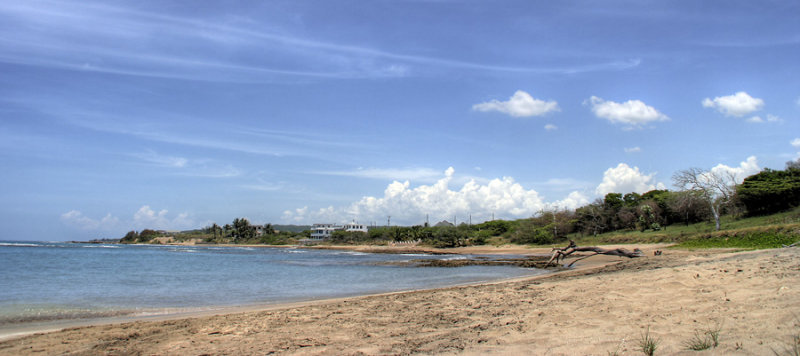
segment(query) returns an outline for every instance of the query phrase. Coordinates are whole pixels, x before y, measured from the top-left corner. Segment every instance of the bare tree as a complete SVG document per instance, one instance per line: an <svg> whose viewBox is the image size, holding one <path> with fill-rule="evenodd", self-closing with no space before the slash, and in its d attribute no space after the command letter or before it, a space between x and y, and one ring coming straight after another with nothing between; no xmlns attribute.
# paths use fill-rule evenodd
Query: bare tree
<svg viewBox="0 0 800 356"><path fill-rule="evenodd" d="M717 232L720 229L720 218L721 208L732 201L735 191L735 173L731 171L712 171L695 168L691 168L677 173L672 177L674 185L682 189L694 192L700 196L708 205L714 218Z"/></svg>
<svg viewBox="0 0 800 356"><path fill-rule="evenodd" d="M786 164L786 168L787 170L792 169L800 169L800 158L797 159L792 161L787 161Z"/></svg>
<svg viewBox="0 0 800 356"><path fill-rule="evenodd" d="M675 192L671 194L668 200L668 206L673 212L680 215L686 225L688 226L690 221L690 217L695 219L701 217L707 213L701 212L701 208L705 204L704 200L695 191L681 191L679 192Z"/></svg>
<svg viewBox="0 0 800 356"><path fill-rule="evenodd" d="M589 232L595 236L598 234L603 232L607 227L606 220L604 212L602 199L598 199L593 203L577 209L576 213L584 231Z"/></svg>

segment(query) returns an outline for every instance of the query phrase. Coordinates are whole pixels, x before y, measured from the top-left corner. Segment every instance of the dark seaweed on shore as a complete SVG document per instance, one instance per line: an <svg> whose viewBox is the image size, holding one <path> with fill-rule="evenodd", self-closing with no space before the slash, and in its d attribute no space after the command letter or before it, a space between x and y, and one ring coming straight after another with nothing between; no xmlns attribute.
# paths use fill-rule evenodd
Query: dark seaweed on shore
<svg viewBox="0 0 800 356"><path fill-rule="evenodd" d="M526 268L551 269L564 269L560 266L546 266L549 256L530 256L525 258L497 258L479 257L459 259L417 259L406 261L380 263L383 265L404 266L413 267L453 267L476 266L514 266Z"/></svg>

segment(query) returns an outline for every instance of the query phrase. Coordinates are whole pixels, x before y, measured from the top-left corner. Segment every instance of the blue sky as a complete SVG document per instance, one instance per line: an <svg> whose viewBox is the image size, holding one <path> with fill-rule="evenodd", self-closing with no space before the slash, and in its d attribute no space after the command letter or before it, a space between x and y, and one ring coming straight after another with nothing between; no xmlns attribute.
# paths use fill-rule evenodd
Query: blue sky
<svg viewBox="0 0 800 356"><path fill-rule="evenodd" d="M2 239L54 240L117 237L132 229L189 229L245 217L256 223L358 222L404 224L456 219L522 218L547 209L577 208L611 191L628 192L672 187L671 175L689 167L731 170L741 178L765 168L783 169L786 161L800 157L800 5L795 1L382 1L25 1L0 2L0 179Z"/></svg>

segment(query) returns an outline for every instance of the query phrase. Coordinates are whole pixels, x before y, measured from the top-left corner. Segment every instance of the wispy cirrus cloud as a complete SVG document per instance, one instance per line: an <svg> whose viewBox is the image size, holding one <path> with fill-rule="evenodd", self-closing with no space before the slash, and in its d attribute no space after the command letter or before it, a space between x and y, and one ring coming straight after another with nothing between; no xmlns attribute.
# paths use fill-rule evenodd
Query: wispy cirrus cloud
<svg viewBox="0 0 800 356"><path fill-rule="evenodd" d="M401 181L406 180L410 180L426 182L434 181L441 176L441 171L428 168L360 168L352 170L332 171L317 171L312 173L324 175L341 176L386 180L396 180Z"/></svg>
<svg viewBox="0 0 800 356"><path fill-rule="evenodd" d="M363 139L338 135L333 140L330 135L306 131L268 130L261 128L230 124L223 120L213 117L188 116L172 112L156 110L134 110L124 114L109 112L89 110L70 102L36 98L19 98L12 101L17 105L38 115L44 115L55 121L68 124L83 129L110 134L122 135L148 141L177 145L277 157L305 157L324 158L333 151L364 150L371 148ZM152 164L177 166L182 165L189 167L187 158L160 154L152 150L131 154L135 157ZM201 160L194 160L198 164L206 162Z"/></svg>
<svg viewBox="0 0 800 356"><path fill-rule="evenodd" d="M0 39L0 62L147 77L228 82L260 82L296 78L336 78L345 79L401 77L415 73L417 66L486 71L572 74L591 71L622 70L639 66L641 59L629 59L551 67L512 66L473 62L456 59L391 52L382 49L310 39L295 35L287 29L264 30L256 27L222 21L215 18L180 17L157 12L92 2L31 1L29 2L0 2L0 20L6 23L7 36Z"/></svg>
<svg viewBox="0 0 800 356"><path fill-rule="evenodd" d="M145 152L132 154L135 157L158 166L176 168L181 168L186 167L189 159L182 157L172 156L159 154L153 150L146 150Z"/></svg>

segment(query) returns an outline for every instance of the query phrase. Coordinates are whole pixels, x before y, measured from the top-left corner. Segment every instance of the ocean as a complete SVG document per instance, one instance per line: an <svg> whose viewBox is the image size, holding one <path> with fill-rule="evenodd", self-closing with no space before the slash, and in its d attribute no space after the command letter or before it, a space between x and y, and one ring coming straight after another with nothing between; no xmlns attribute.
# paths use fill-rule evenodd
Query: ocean
<svg viewBox="0 0 800 356"><path fill-rule="evenodd" d="M449 286L541 274L542 270L505 266L471 266L451 268L397 266L384 264L415 259L444 259L465 258L471 256L439 255L376 254L333 250L224 246L185 246L90 244L53 242L0 241L0 331L31 323L127 316L160 315L238 306L270 304Z"/></svg>

